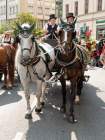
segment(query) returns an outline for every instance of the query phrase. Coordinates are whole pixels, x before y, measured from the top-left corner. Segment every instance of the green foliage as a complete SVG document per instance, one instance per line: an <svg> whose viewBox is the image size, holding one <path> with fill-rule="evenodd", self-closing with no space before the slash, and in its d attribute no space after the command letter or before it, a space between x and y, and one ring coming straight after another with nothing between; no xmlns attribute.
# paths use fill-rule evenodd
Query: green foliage
<svg viewBox="0 0 105 140"><path fill-rule="evenodd" d="M3 33L5 30L6 29L2 26L4 25L0 25L0 34L4 34Z"/></svg>
<svg viewBox="0 0 105 140"><path fill-rule="evenodd" d="M43 36L44 31L41 29L36 29L34 33L34 35L40 37L42 34Z"/></svg>
<svg viewBox="0 0 105 140"><path fill-rule="evenodd" d="M15 35L16 37L19 32L17 25L17 23L20 25L24 24L22 23L26 23L31 24L29 25L35 24L35 27L36 25L38 22L38 21L35 17L28 13L22 13L18 15L17 14L17 18L14 22L13 20L12 27L12 28L14 32L14 37ZM43 33L41 29L36 29L36 27L35 28L33 31L33 34L36 35L41 35Z"/></svg>
<svg viewBox="0 0 105 140"><path fill-rule="evenodd" d="M36 24L38 24L38 19L35 18L35 17L28 13L22 13L16 16L18 17L14 20L6 22L2 24L0 24L0 34L2 34L6 31L11 30L13 31L13 35L14 37L18 35L19 31L18 26L17 28L17 23L21 25L24 23L29 23L30 25L35 24L36 27ZM35 29L33 30L33 34L36 36L41 36L43 34L43 30L35 27Z"/></svg>
<svg viewBox="0 0 105 140"><path fill-rule="evenodd" d="M31 26L33 23L36 24L36 18L30 14L28 13L22 13L18 15L17 16L16 21L15 19L12 23L12 27L14 36L18 36L17 35L19 32L17 25L17 24L22 25L24 23L29 23Z"/></svg>
<svg viewBox="0 0 105 140"><path fill-rule="evenodd" d="M3 34L5 31L10 30L11 30L11 24L7 22L7 23L0 24L0 34Z"/></svg>

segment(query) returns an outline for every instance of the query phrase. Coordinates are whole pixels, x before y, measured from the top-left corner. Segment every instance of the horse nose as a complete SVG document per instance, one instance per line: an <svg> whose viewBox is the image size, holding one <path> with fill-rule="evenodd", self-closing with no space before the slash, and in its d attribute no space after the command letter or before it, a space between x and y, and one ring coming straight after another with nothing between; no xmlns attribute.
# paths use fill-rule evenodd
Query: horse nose
<svg viewBox="0 0 105 140"><path fill-rule="evenodd" d="M67 26L67 31L71 29L69 28L71 27Z"/></svg>
<svg viewBox="0 0 105 140"><path fill-rule="evenodd" d="M23 60L26 62L31 58L28 56L23 56Z"/></svg>

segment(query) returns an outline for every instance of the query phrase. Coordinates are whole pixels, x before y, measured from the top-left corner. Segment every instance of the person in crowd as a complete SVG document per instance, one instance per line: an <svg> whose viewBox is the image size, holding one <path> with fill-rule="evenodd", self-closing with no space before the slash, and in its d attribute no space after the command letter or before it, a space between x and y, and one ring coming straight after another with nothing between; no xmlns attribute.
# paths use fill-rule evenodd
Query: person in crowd
<svg viewBox="0 0 105 140"><path fill-rule="evenodd" d="M100 61L102 64L104 69L105 67L105 42L104 44L101 55L100 56Z"/></svg>
<svg viewBox="0 0 105 140"><path fill-rule="evenodd" d="M3 38L2 39L2 43L6 43L11 44L13 43L13 39L11 33L7 31L6 33L5 31Z"/></svg>

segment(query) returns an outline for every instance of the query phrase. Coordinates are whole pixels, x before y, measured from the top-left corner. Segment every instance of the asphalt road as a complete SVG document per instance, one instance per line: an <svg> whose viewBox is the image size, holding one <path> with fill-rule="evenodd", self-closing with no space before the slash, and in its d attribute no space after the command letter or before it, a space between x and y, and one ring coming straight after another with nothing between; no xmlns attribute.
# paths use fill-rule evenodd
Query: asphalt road
<svg viewBox="0 0 105 140"><path fill-rule="evenodd" d="M33 119L29 121L24 118L26 106L26 104L23 92L21 87L19 83L18 86L13 88L13 90L8 91L0 90L0 130L1 128L0 135L0 140L105 140L105 70L101 68L90 68L88 72L86 73L91 76L89 80L86 84L85 82L81 97L81 101L80 105L75 105L75 110L76 118L78 119L78 123L74 124L72 124L68 123L61 112L59 111L61 102L61 87L59 83L49 90L48 94L46 96L46 103L45 107L41 113L40 115L36 114L34 110L32 114L33 118ZM31 102L35 101L33 94L31 96ZM69 92L69 85L67 88ZM2 83L0 83L1 87ZM68 104L67 107L69 107Z"/></svg>

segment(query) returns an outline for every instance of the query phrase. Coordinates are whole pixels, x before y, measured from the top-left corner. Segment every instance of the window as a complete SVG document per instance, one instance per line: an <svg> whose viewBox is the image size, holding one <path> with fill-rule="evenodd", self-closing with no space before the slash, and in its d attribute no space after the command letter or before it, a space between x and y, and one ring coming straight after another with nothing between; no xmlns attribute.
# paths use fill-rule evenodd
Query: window
<svg viewBox="0 0 105 140"><path fill-rule="evenodd" d="M38 15L42 15L43 13L43 8L42 7L38 7Z"/></svg>
<svg viewBox="0 0 105 140"><path fill-rule="evenodd" d="M89 14L88 13L89 1L90 0L85 0L85 14Z"/></svg>
<svg viewBox="0 0 105 140"><path fill-rule="evenodd" d="M4 4L4 16L6 13L6 6Z"/></svg>
<svg viewBox="0 0 105 140"><path fill-rule="evenodd" d="M33 0L28 0L28 3L33 3L35 1Z"/></svg>
<svg viewBox="0 0 105 140"><path fill-rule="evenodd" d="M3 13L3 7L1 5L1 16Z"/></svg>
<svg viewBox="0 0 105 140"><path fill-rule="evenodd" d="M78 1L75 1L75 15L78 16Z"/></svg>
<svg viewBox="0 0 105 140"><path fill-rule="evenodd" d="M16 5L16 13L18 13L18 5Z"/></svg>
<svg viewBox="0 0 105 140"><path fill-rule="evenodd" d="M98 0L98 11L102 11L102 0Z"/></svg>
<svg viewBox="0 0 105 140"><path fill-rule="evenodd" d="M12 8L11 7L9 8L10 14L9 12L10 16L12 12Z"/></svg>
<svg viewBox="0 0 105 140"><path fill-rule="evenodd" d="M9 13L10 15L14 15L15 13L15 6L11 6L10 8L9 6Z"/></svg>
<svg viewBox="0 0 105 140"><path fill-rule="evenodd" d="M45 10L45 14L48 15L49 15L50 8L46 7Z"/></svg>
<svg viewBox="0 0 105 140"><path fill-rule="evenodd" d="M13 16L15 12L15 6L13 6Z"/></svg>
<svg viewBox="0 0 105 140"><path fill-rule="evenodd" d="M65 6L65 10L66 16L69 11L69 4L66 4Z"/></svg>

